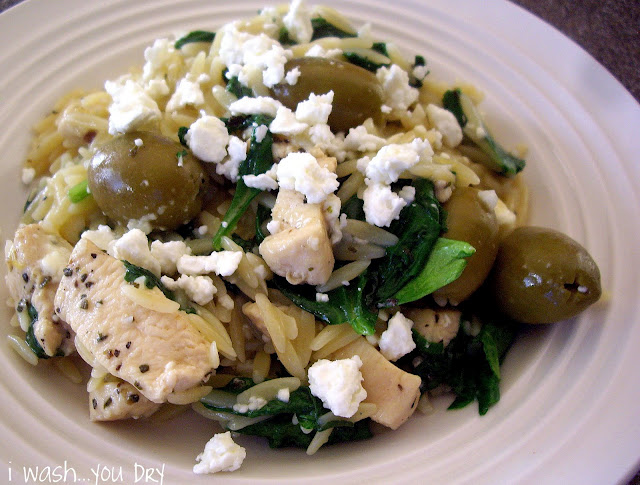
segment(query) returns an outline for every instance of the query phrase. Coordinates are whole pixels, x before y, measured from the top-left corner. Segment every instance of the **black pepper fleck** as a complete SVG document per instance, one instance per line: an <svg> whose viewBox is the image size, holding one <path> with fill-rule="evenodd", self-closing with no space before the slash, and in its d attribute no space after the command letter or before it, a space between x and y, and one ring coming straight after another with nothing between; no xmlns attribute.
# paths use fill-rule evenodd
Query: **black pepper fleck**
<svg viewBox="0 0 640 485"><path fill-rule="evenodd" d="M80 278L81 282L85 282L88 277L88 274L86 273L84 274L82 274Z"/></svg>
<svg viewBox="0 0 640 485"><path fill-rule="evenodd" d="M90 281L89 281L85 283L85 287L87 288L91 288L89 287L93 286L94 283Z"/></svg>
<svg viewBox="0 0 640 485"><path fill-rule="evenodd" d="M118 364L115 369L117 370L115 371L119 371L121 369L122 365L123 364Z"/></svg>
<svg viewBox="0 0 640 485"><path fill-rule="evenodd" d="M104 409L105 407L105 409L112 404L112 399L110 396L105 402L103 406Z"/></svg>
<svg viewBox="0 0 640 485"><path fill-rule="evenodd" d="M139 395L134 393L131 393L127 395L127 400L132 403L135 403L139 402Z"/></svg>
<svg viewBox="0 0 640 485"><path fill-rule="evenodd" d="M27 273L26 272L22 274L22 278L26 284L27 283L29 282L29 277Z"/></svg>
<svg viewBox="0 0 640 485"><path fill-rule="evenodd" d="M128 350L131 346L131 341L130 341L126 343L126 347Z"/></svg>
<svg viewBox="0 0 640 485"><path fill-rule="evenodd" d="M63 269L63 274L65 277L69 277L72 276L73 272L73 270L71 268L67 267Z"/></svg>
<svg viewBox="0 0 640 485"><path fill-rule="evenodd" d="M103 334L99 332L96 340L97 342L101 342L108 338L108 334Z"/></svg>
<svg viewBox="0 0 640 485"><path fill-rule="evenodd" d="M113 352L114 356L117 357L120 355L120 351L119 349L115 349Z"/></svg>
<svg viewBox="0 0 640 485"><path fill-rule="evenodd" d="M79 307L84 310L88 309L88 307L89 305L85 295L85 297L83 298L82 298L79 304Z"/></svg>
<svg viewBox="0 0 640 485"><path fill-rule="evenodd" d="M97 255L96 253L91 253L91 257L94 259L96 259Z"/></svg>
<svg viewBox="0 0 640 485"><path fill-rule="evenodd" d="M143 364L139 366L139 369L141 373L146 373L149 369L149 365L145 364Z"/></svg>
<svg viewBox="0 0 640 485"><path fill-rule="evenodd" d="M94 397L92 400L92 404L94 410L95 409L97 408L97 401Z"/></svg>
<svg viewBox="0 0 640 485"><path fill-rule="evenodd" d="M44 277L43 277L39 284L40 289L41 288L44 288L51 280L52 279L51 276L46 276Z"/></svg>

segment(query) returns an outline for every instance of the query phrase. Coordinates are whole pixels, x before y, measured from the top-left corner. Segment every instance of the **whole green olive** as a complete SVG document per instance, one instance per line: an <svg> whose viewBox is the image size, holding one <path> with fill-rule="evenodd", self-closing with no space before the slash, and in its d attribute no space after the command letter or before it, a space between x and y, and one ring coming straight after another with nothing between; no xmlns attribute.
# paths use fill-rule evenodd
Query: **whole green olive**
<svg viewBox="0 0 640 485"><path fill-rule="evenodd" d="M346 131L361 124L368 118L373 118L377 123L380 119L383 96L382 87L374 74L365 69L347 62L316 57L306 57L290 60L285 66L286 73L296 68L301 72L296 83L292 85L287 83L278 84L272 88L272 96L281 102L287 107L295 111L297 104L307 99L311 93L318 95L325 94L330 91L334 91L333 108L328 120L329 125L333 132Z"/></svg>
<svg viewBox="0 0 640 485"><path fill-rule="evenodd" d="M148 132L133 132L117 136L99 148L90 161L88 169L88 183L89 189L100 209L111 219L125 226L131 220L148 220L155 229L171 230L189 221L198 214L202 206L206 177L200 162L179 144L166 137Z"/></svg>
<svg viewBox="0 0 640 485"><path fill-rule="evenodd" d="M465 300L481 286L490 272L498 250L499 240L499 225L494 211L488 203L483 200L479 189L468 187L460 187L455 190L450 198L444 205L447 215L447 230L443 237L467 242L475 248L476 252L467 259L467 265L459 278L433 293L435 297L445 299L457 304Z"/></svg>
<svg viewBox="0 0 640 485"><path fill-rule="evenodd" d="M600 272L598 266L585 248L568 236L555 230L538 227L521 227L516 229L502 241L488 284L489 289L499 309L510 318L525 323L550 323L570 318L576 315L598 300L601 294Z"/></svg>

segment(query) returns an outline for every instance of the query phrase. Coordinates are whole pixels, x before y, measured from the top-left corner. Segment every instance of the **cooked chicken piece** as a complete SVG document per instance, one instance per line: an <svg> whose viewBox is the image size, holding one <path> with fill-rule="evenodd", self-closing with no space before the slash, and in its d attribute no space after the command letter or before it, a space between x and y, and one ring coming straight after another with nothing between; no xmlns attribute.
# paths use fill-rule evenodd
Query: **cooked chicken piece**
<svg viewBox="0 0 640 485"><path fill-rule="evenodd" d="M143 395L133 386L127 382L114 377L110 377L89 393L90 413L90 419L93 421L111 421L132 418L136 419L149 416L159 409L160 404L152 402Z"/></svg>
<svg viewBox="0 0 640 485"><path fill-rule="evenodd" d="M435 310L427 308L422 309L416 308L404 309L405 316L414 322L413 329L425 338L428 342L437 343L442 342L445 348L453 338L457 335L460 325L461 311L453 309L443 309Z"/></svg>
<svg viewBox="0 0 640 485"><path fill-rule="evenodd" d="M283 276L292 284L299 284L304 283L316 285L325 283L333 270L334 262L332 247L321 205L304 203L304 195L292 190L280 190L277 197L272 213L272 225L278 229L274 234L266 237L259 247L260 253L271 270L278 275Z"/></svg>
<svg viewBox="0 0 640 485"><path fill-rule="evenodd" d="M31 304L37 312L37 318L32 325L35 338L47 356L68 355L74 351L73 337L70 327L54 313L54 296L73 247L60 236L48 233L39 224L31 224L20 227L15 233L14 242L7 242L6 261L8 268L6 283L11 296L17 304L18 310L26 311L26 304Z"/></svg>
<svg viewBox="0 0 640 485"><path fill-rule="evenodd" d="M332 354L329 358L333 360L343 359L358 355L362 361L361 371L363 378L362 384L367 393L366 402L375 404L377 408L376 413L370 418L374 421L395 430L404 423L415 411L420 395L421 378L403 371L390 362L364 338L361 337Z"/></svg>
<svg viewBox="0 0 640 485"><path fill-rule="evenodd" d="M202 383L211 373L210 344L193 325L185 311L170 311L172 302L165 298L152 310L129 298L126 293L131 285L124 280L125 268L122 262L105 253L89 240L81 239L74 248L55 298L56 308L61 318L68 322L76 333L76 338L109 373L132 384L152 402L163 403L171 392L189 389ZM139 286L142 292L152 292L143 285Z"/></svg>

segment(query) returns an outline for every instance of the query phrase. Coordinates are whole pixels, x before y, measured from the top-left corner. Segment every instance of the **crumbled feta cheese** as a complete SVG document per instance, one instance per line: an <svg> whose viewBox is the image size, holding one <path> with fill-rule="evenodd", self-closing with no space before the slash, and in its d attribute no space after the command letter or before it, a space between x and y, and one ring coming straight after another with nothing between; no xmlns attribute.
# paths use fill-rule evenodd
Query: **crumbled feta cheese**
<svg viewBox="0 0 640 485"><path fill-rule="evenodd" d="M343 54L342 50L337 48L326 50L321 44L315 44L305 53L305 57L315 57L330 58L334 58Z"/></svg>
<svg viewBox="0 0 640 485"><path fill-rule="evenodd" d="M328 302L329 300L329 295L325 293L316 293L316 301L319 302Z"/></svg>
<svg viewBox="0 0 640 485"><path fill-rule="evenodd" d="M327 124L328 118L332 110L332 104L334 96L333 90L328 92L327 94L317 95L313 93L310 94L308 99L299 103L297 106L295 114L296 118L299 122L306 123L310 125Z"/></svg>
<svg viewBox="0 0 640 485"><path fill-rule="evenodd" d="M255 140L257 143L261 143L264 139L268 132L268 126L264 125L261 125L256 128L255 129Z"/></svg>
<svg viewBox="0 0 640 485"><path fill-rule="evenodd" d="M146 234L139 229L132 229L125 233L123 236L109 244L108 253L112 256L121 260L125 260L134 265L147 269L156 275L160 275L160 263L152 256L149 246Z"/></svg>
<svg viewBox="0 0 640 485"><path fill-rule="evenodd" d="M354 415L360 404L367 396L367 392L362 386L363 379L360 369L362 362L359 356L355 355L351 358L332 361L324 359L319 360L312 365L308 371L309 382L311 393L322 400L323 404L337 416L348 418Z"/></svg>
<svg viewBox="0 0 640 485"><path fill-rule="evenodd" d="M192 276L183 274L176 280L164 275L161 277L161 281L167 289L174 291L180 289L184 290L188 297L193 301L200 305L205 305L211 301L218 290L209 276Z"/></svg>
<svg viewBox="0 0 640 485"><path fill-rule="evenodd" d="M139 138L137 138L134 140L134 144L138 147L142 147L143 145L143 140Z"/></svg>
<svg viewBox="0 0 640 485"><path fill-rule="evenodd" d="M280 102L270 97L262 96L256 97L243 97L229 105L229 110L232 115L239 115L244 114L249 115L264 114L273 117L275 117L278 110L282 105Z"/></svg>
<svg viewBox="0 0 640 485"><path fill-rule="evenodd" d="M148 83L152 80L163 78L165 66L172 64L174 58L177 54L174 46L174 42L166 38L160 38L155 40L152 46L147 47L144 51L144 56L145 62L142 73L142 79Z"/></svg>
<svg viewBox="0 0 640 485"><path fill-rule="evenodd" d="M34 168L30 167L26 167L22 169L22 180L23 184L27 185L31 183L34 180L36 172Z"/></svg>
<svg viewBox="0 0 640 485"><path fill-rule="evenodd" d="M89 240L97 246L104 251L108 250L109 246L115 239L115 235L109 226L105 225L99 225L96 230L87 230L82 233L81 237Z"/></svg>
<svg viewBox="0 0 640 485"><path fill-rule="evenodd" d="M285 75L284 65L292 56L292 52L283 48L280 43L263 33L256 35L239 31L237 23L230 23L217 34L222 36L219 53L221 58L231 73L238 76L238 80L244 85L248 86L250 72L256 69L262 72L262 82L267 87L272 87L283 80Z"/></svg>
<svg viewBox="0 0 640 485"><path fill-rule="evenodd" d="M166 111L174 111L189 105L197 107L204 104L204 96L199 84L183 77L177 84L175 91L169 100L166 106Z"/></svg>
<svg viewBox="0 0 640 485"><path fill-rule="evenodd" d="M151 255L157 260L160 265L162 274L174 274L177 270L177 262L181 256L191 254L191 250L184 241L173 241L163 242L156 240L151 243L150 250Z"/></svg>
<svg viewBox="0 0 640 485"><path fill-rule="evenodd" d="M402 187L402 189L398 192L398 196L402 198L405 202L408 205L412 203L415 198L415 187L409 185Z"/></svg>
<svg viewBox="0 0 640 485"><path fill-rule="evenodd" d="M285 81L290 85L295 85L297 82L301 74L299 67L295 67L295 68L287 72L286 76L285 77Z"/></svg>
<svg viewBox="0 0 640 485"><path fill-rule="evenodd" d="M354 128L351 128L345 139L344 146L348 150L363 152L370 152L377 151L384 146L386 142L385 139L369 133L368 132L365 126L361 125Z"/></svg>
<svg viewBox="0 0 640 485"><path fill-rule="evenodd" d="M251 174L242 176L246 186L252 188L256 188L260 190L265 190L269 191L278 189L277 176L277 164L274 164L271 169L264 173L257 175L253 175Z"/></svg>
<svg viewBox="0 0 640 485"><path fill-rule="evenodd" d="M218 251L206 256L200 256L184 255L178 260L177 267L178 271L183 274L192 275L215 273L221 276L229 276L235 272L239 265L243 255L242 251Z"/></svg>
<svg viewBox="0 0 640 485"><path fill-rule="evenodd" d="M170 93L170 89L168 85L164 79L152 79L145 83L144 88L145 93L151 97L151 98L156 99L166 96Z"/></svg>
<svg viewBox="0 0 640 485"><path fill-rule="evenodd" d="M216 165L216 173L225 177L231 181L237 182L240 164L246 159L247 151L247 142L235 136L230 136L227 148L229 155L223 162Z"/></svg>
<svg viewBox="0 0 640 485"><path fill-rule="evenodd" d="M147 214L138 219L130 219L127 223L127 229L130 230L134 229L138 229L147 234L151 233L153 228L151 223L157 219L157 215L152 213L151 214ZM160 206L157 211L159 215L162 213L164 206Z"/></svg>
<svg viewBox="0 0 640 485"><path fill-rule="evenodd" d="M283 402L288 403L290 399L290 389L285 387L278 390L277 395L276 394L277 399Z"/></svg>
<svg viewBox="0 0 640 485"><path fill-rule="evenodd" d="M315 157L308 153L291 153L279 162L277 169L277 177L280 188L294 190L304 194L308 203L319 203L325 200L327 196L335 191L338 187L337 175L326 168L319 165Z"/></svg>
<svg viewBox="0 0 640 485"><path fill-rule="evenodd" d="M413 325L413 321L405 317L401 312L397 312L388 322L388 327L382 334L379 341L379 348L384 357L391 361L395 361L415 349L416 345L413 339L411 329Z"/></svg>
<svg viewBox="0 0 640 485"><path fill-rule="evenodd" d="M205 162L209 162L216 163L221 161L227 153L225 148L229 140L229 135L225 124L218 118L214 116L205 115L196 120L190 127L185 136L187 144L197 158Z"/></svg>
<svg viewBox="0 0 640 485"><path fill-rule="evenodd" d="M388 227L394 219L398 219L401 211L407 204L405 200L392 191L390 186L382 183L369 183L363 194L363 198L364 204L363 208L365 213L366 221L371 224L381 227Z"/></svg>
<svg viewBox="0 0 640 485"><path fill-rule="evenodd" d="M444 142L447 146L452 148L460 144L463 138L462 130L454 114L445 109L433 104L428 104L426 111L429 121L442 135Z"/></svg>
<svg viewBox="0 0 640 485"><path fill-rule="evenodd" d="M63 270L67 265L69 261L69 252L61 246L52 246L46 254L41 260L41 269L44 276L53 276L61 274Z"/></svg>
<svg viewBox="0 0 640 485"><path fill-rule="evenodd" d="M393 64L389 67L383 66L376 71L376 76L382 85L384 96L384 105L391 109L406 111L418 98L418 90L409 85L409 80L408 73L401 68L397 64Z"/></svg>
<svg viewBox="0 0 640 485"><path fill-rule="evenodd" d="M109 133L113 135L120 133L124 133L135 130L145 124L161 118L161 112L157 104L143 89L139 84L128 78L122 85L120 82L108 81L105 84L105 89L112 98L113 101L108 108L110 114L109 119Z"/></svg>
<svg viewBox="0 0 640 485"><path fill-rule="evenodd" d="M290 5L288 13L283 18L283 22L289 33L292 39L302 44L310 42L313 34L313 27L311 21L311 13L304 0L293 0Z"/></svg>
<svg viewBox="0 0 640 485"><path fill-rule="evenodd" d="M227 432L214 435L205 446L204 451L196 457L197 464L193 468L193 472L199 474L209 473L210 474L222 471L236 471L241 465L246 456L246 450L242 447L236 444L231 437L231 432Z"/></svg>
<svg viewBox="0 0 640 485"><path fill-rule="evenodd" d="M429 158L434 154L428 140L424 140L417 138L410 143L402 144L390 144L383 147L376 154L366 165L364 172L365 176L371 181L375 183L379 183L390 184L396 182L404 171L411 168L422 159Z"/></svg>
<svg viewBox="0 0 640 485"><path fill-rule="evenodd" d="M236 412L241 413L246 413L250 411L258 410L265 406L267 402L264 398L257 396L249 396L249 404L234 404L232 409Z"/></svg>
<svg viewBox="0 0 640 485"><path fill-rule="evenodd" d="M269 130L273 133L290 136L302 133L309 127L306 123L302 123L297 120L295 114L288 108L282 106L277 109L276 116L269 126Z"/></svg>

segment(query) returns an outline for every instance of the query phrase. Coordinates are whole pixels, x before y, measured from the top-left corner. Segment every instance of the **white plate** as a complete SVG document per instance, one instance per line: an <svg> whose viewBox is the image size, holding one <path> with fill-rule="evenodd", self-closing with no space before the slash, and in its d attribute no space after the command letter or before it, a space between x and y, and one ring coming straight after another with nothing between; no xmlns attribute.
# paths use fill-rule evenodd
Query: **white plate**
<svg viewBox="0 0 640 485"><path fill-rule="evenodd" d="M417 416L399 430L355 445L328 447L311 458L296 450L274 451L249 438L240 439L249 455L240 471L215 477L193 477L190 467L212 433L212 423L190 415L156 429L142 423L90 424L85 390L67 382L45 364L34 370L4 345L0 346L1 387L0 482L21 483L25 466L68 473L67 480L96 482L92 470L101 467L102 483L145 483L141 467L164 467L164 484L199 483L220 479L246 484L272 479L279 483L375 482L434 483L612 483L624 480L638 467L640 432L637 405L640 400L640 334L638 265L640 169L638 162L640 107L613 77L568 39L514 5L501 1L335 0L324 3L335 4L354 20L371 21L378 38L396 42L409 55L424 54L435 77L471 80L487 94L484 108L496 133L508 147L524 141L530 148L527 171L532 194L532 222L558 228L583 243L599 263L611 301L563 325L533 329L517 342L504 364L501 402L481 418L474 407L429 417ZM142 61L143 48L158 37L195 28L215 29L224 22L255 13L263 1L125 0L106 2L69 1L28 1L0 15L0 95L1 213L2 238L10 238L26 195L19 182L20 166L30 139L29 127L48 111L58 97L73 87L96 87Z"/></svg>

